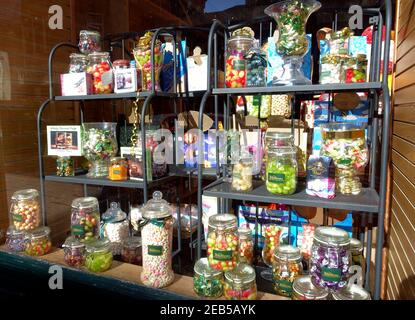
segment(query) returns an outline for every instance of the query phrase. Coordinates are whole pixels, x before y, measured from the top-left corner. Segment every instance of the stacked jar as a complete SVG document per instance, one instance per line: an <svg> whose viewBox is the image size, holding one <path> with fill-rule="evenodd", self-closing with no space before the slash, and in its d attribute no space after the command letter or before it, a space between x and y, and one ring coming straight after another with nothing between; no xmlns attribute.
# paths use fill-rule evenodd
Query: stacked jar
<svg viewBox="0 0 415 320"><path fill-rule="evenodd" d="M223 292L223 272L219 270L213 269L210 267L207 258L200 258L196 263L194 267L193 287L196 294L202 297L216 298L221 296Z"/></svg>
<svg viewBox="0 0 415 320"><path fill-rule="evenodd" d="M12 224L7 230L6 235L6 239L5 243L8 249L13 252L22 252L25 250L26 246L26 235L25 231L21 230L17 230Z"/></svg>
<svg viewBox="0 0 415 320"><path fill-rule="evenodd" d="M292 300L327 300L329 294L327 290L315 286L312 282L310 276L299 276L294 282L292 286L293 291L291 296Z"/></svg>
<svg viewBox="0 0 415 320"><path fill-rule="evenodd" d="M238 230L238 235L239 239L238 248L239 253L238 258L239 256L238 262L241 263L246 263L252 265L254 256L254 248L251 229L247 227L240 227Z"/></svg>
<svg viewBox="0 0 415 320"><path fill-rule="evenodd" d="M11 201L10 216L9 218L11 223L17 231L25 231L32 230L42 225L42 221L41 214L38 191L34 189L27 189L16 191L12 196Z"/></svg>
<svg viewBox="0 0 415 320"><path fill-rule="evenodd" d="M224 297L228 300L256 300L257 295L256 276L254 268L249 265L244 263L240 263L235 269L229 270L225 272L224 291Z"/></svg>
<svg viewBox="0 0 415 320"><path fill-rule="evenodd" d="M94 52L88 55L89 64L88 65L87 72L92 75L93 83L93 94L108 94L113 92L113 73L110 58L109 52Z"/></svg>
<svg viewBox="0 0 415 320"><path fill-rule="evenodd" d="M113 256L111 250L111 243L107 238L100 239L94 240L86 244L86 254L85 265L88 270L94 272L102 272L106 271L110 269L113 261Z"/></svg>
<svg viewBox="0 0 415 320"><path fill-rule="evenodd" d="M127 218L127 214L121 210L116 202L111 202L110 207L102 216L101 233L101 237L107 238L111 243L111 247L113 255L117 255L121 254L122 244L125 239L129 236L129 223Z"/></svg>
<svg viewBox="0 0 415 320"><path fill-rule="evenodd" d="M207 251L207 255L210 267L217 270L222 270L224 271L231 270L236 267L238 258L238 243L237 222L237 218L231 214L217 214L210 217L208 221Z"/></svg>
<svg viewBox="0 0 415 320"><path fill-rule="evenodd" d="M280 195L289 195L295 193L297 185L297 175L298 171L297 158L297 152L295 148L291 147L269 147L267 151L266 176L266 188L270 193Z"/></svg>
<svg viewBox="0 0 415 320"><path fill-rule="evenodd" d="M141 238L134 236L125 239L123 243L121 254L121 259L125 262L138 265L141 264L142 258L142 243Z"/></svg>
<svg viewBox="0 0 415 320"><path fill-rule="evenodd" d="M43 226L45 227L40 227L36 229L28 231L26 234L25 247L25 253L32 256L41 256L46 254L50 252L51 248L50 229L51 228Z"/></svg>
<svg viewBox="0 0 415 320"><path fill-rule="evenodd" d="M71 53L70 58L69 73L80 73L85 72L87 71L88 63L88 56L84 54L75 53Z"/></svg>
<svg viewBox="0 0 415 320"><path fill-rule="evenodd" d="M174 274L172 268L172 249L173 227L173 219L171 209L167 202L162 199L162 194L159 190L153 193L153 199L149 200L143 209L142 213L144 222L141 230L142 240L142 255L143 269L141 275L141 280L146 286L158 288L164 287L170 284L174 279Z"/></svg>
<svg viewBox="0 0 415 320"><path fill-rule="evenodd" d="M90 241L99 237L99 232L100 216L98 200L93 197L82 197L74 199L72 203L71 218L71 231L73 236L82 242L86 242Z"/></svg>
<svg viewBox="0 0 415 320"><path fill-rule="evenodd" d="M62 247L63 247L64 253L64 259L66 263L70 266L78 268L82 267L84 265L85 261L86 248L84 243L80 242L76 237L70 236L65 241Z"/></svg>
<svg viewBox="0 0 415 320"><path fill-rule="evenodd" d="M96 52L101 50L101 37L99 32L91 30L81 30L79 36L79 40L78 47L81 53L85 54L89 54L93 52Z"/></svg>

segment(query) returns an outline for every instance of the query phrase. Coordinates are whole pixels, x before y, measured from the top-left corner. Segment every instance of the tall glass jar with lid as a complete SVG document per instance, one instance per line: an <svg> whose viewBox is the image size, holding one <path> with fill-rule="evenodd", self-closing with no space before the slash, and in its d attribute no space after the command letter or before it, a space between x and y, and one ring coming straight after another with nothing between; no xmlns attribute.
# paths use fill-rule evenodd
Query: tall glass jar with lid
<svg viewBox="0 0 415 320"><path fill-rule="evenodd" d="M247 152L242 152L238 162L233 164L232 173L232 189L239 191L247 191L252 189L252 183L253 167L254 165L252 156Z"/></svg>
<svg viewBox="0 0 415 320"><path fill-rule="evenodd" d="M269 192L273 194L283 195L287 195L295 193L297 185L297 176L298 172L297 157L297 152L295 148L291 147L270 147L267 151L266 178L266 187Z"/></svg>
<svg viewBox="0 0 415 320"><path fill-rule="evenodd" d="M250 228L248 227L239 227L238 230L239 243L238 245L239 257L238 262L241 263L241 262L246 263L252 265L254 256L254 246L252 236L252 232Z"/></svg>
<svg viewBox="0 0 415 320"><path fill-rule="evenodd" d="M347 281L349 277L350 255L350 241L348 233L341 229L335 227L323 226L316 229L313 243L311 251L310 266L310 273L313 284L319 287L326 288L333 292L341 289L347 285Z"/></svg>
<svg viewBox="0 0 415 320"><path fill-rule="evenodd" d="M127 218L127 213L123 212L116 202L110 202L110 208L102 215L101 232L101 237L106 237L111 243L111 248L114 255L118 255L121 254L122 244L125 239L129 236L129 222Z"/></svg>
<svg viewBox="0 0 415 320"><path fill-rule="evenodd" d="M92 75L93 83L93 94L108 94L113 92L113 73L110 58L109 52L95 52L88 55L89 64L88 65L87 72Z"/></svg>
<svg viewBox="0 0 415 320"><path fill-rule="evenodd" d="M294 137L292 133L275 131L271 130L267 130L264 137L263 141L263 154L264 156L262 160L261 171L261 177L264 182L266 179L266 167L268 150L271 148L282 147L294 147Z"/></svg>
<svg viewBox="0 0 415 320"><path fill-rule="evenodd" d="M49 227L44 226L31 230L26 233L26 240L25 253L32 256L41 256L46 254L50 252L51 248L50 229Z"/></svg>
<svg viewBox="0 0 415 320"><path fill-rule="evenodd" d="M159 190L153 193L153 199L149 200L143 209L142 213L144 221L142 227L141 233L142 237L142 255L143 269L141 275L141 280L146 286L158 288L164 287L170 284L174 279L174 274L172 268L172 248L173 226L173 219L171 209L167 201L162 199L162 194Z"/></svg>
<svg viewBox="0 0 415 320"><path fill-rule="evenodd" d="M79 40L78 47L81 53L86 54L88 54L94 52L101 51L101 36L99 32L94 30L81 30L79 34Z"/></svg>
<svg viewBox="0 0 415 320"><path fill-rule="evenodd" d="M92 272L97 272L97 273L106 271L110 269L112 265L113 259L113 255L111 251L111 242L105 238L101 238L103 239L98 239L90 242L86 244L86 256L85 265L88 270Z"/></svg>
<svg viewBox="0 0 415 320"><path fill-rule="evenodd" d="M200 258L196 263L194 267L194 274L193 281L194 287L193 285L194 290L199 296L204 297L216 298L222 295L223 291L223 272L219 270L212 269L209 265L207 258Z"/></svg>
<svg viewBox="0 0 415 320"><path fill-rule="evenodd" d="M81 197L73 200L72 204L71 217L71 232L74 237L82 242L87 242L98 238L99 234L100 216L98 200L93 197Z"/></svg>
<svg viewBox="0 0 415 320"><path fill-rule="evenodd" d="M224 271L231 270L236 267L238 258L238 244L237 221L236 215L228 214L217 214L210 217L208 221L207 250L207 257L211 268Z"/></svg>
<svg viewBox="0 0 415 320"><path fill-rule="evenodd" d="M329 292L326 290L315 286L312 282L310 276L299 276L294 282L292 287L293 291L291 296L292 300L327 300Z"/></svg>
<svg viewBox="0 0 415 320"><path fill-rule="evenodd" d="M237 267L232 270L225 271L224 293L224 297L228 300L256 300L257 295L256 276L254 268L249 265L244 263L240 263Z"/></svg>
<svg viewBox="0 0 415 320"><path fill-rule="evenodd" d="M85 72L87 71L88 63L88 56L84 54L75 53L71 53L70 58L69 73L80 73Z"/></svg>
<svg viewBox="0 0 415 320"><path fill-rule="evenodd" d="M294 247L290 245L281 245L275 250L273 262L273 281L274 289L277 294L284 296L291 297L293 289L292 288L294 280L300 275L302 274L302 258L301 253L299 248Z"/></svg>
<svg viewBox="0 0 415 320"><path fill-rule="evenodd" d="M17 191L13 194L11 199L10 216L10 223L14 226L16 230L32 230L38 227L43 224L42 222L38 191L34 189L25 189Z"/></svg>

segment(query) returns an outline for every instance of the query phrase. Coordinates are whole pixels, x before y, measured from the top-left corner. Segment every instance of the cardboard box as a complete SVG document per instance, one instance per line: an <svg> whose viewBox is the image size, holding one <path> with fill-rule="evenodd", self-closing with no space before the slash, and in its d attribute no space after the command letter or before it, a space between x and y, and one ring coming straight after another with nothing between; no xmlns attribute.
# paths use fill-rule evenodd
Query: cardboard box
<svg viewBox="0 0 415 320"><path fill-rule="evenodd" d="M62 96L88 95L92 93L92 75L85 72L80 73L69 73L60 75L61 87L61 92Z"/></svg>

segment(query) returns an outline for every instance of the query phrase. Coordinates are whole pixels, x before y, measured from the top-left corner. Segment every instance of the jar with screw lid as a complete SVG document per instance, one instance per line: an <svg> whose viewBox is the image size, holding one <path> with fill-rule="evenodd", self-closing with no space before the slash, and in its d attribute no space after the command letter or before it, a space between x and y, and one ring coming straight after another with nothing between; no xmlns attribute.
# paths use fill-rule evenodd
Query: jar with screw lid
<svg viewBox="0 0 415 320"><path fill-rule="evenodd" d="M76 238L72 236L71 236L67 238L62 246L64 251L64 259L66 263L70 266L74 267L79 268L83 266L85 262L85 258L86 252L85 244L81 242Z"/></svg>
<svg viewBox="0 0 415 320"><path fill-rule="evenodd" d="M25 189L14 192L11 199L10 217L10 221L14 226L18 230L32 230L42 225L41 210L40 211L39 195L38 191L34 189Z"/></svg>
<svg viewBox="0 0 415 320"><path fill-rule="evenodd" d="M293 291L291 296L292 300L327 300L329 292L323 288L317 287L312 283L310 276L298 276L294 281L292 287Z"/></svg>
<svg viewBox="0 0 415 320"><path fill-rule="evenodd" d="M85 265L88 270L94 272L103 272L108 270L111 268L113 260L113 255L111 251L111 242L105 238L101 238L103 239L98 239L90 242L86 244L86 256Z"/></svg>
<svg viewBox="0 0 415 320"><path fill-rule="evenodd" d="M201 297L205 297L216 298L222 295L223 291L223 272L219 270L213 269L210 267L207 258L200 258L196 263L194 267L193 287L195 292Z"/></svg>
<svg viewBox="0 0 415 320"><path fill-rule="evenodd" d="M98 238L99 234L100 216L98 200L93 197L81 197L73 200L72 204L71 217L71 232L73 236L82 242L87 242Z"/></svg>
<svg viewBox="0 0 415 320"><path fill-rule="evenodd" d="M256 276L254 268L249 265L244 263L239 263L235 269L229 270L225 272L224 295L227 300L256 300L257 295Z"/></svg>
<svg viewBox="0 0 415 320"><path fill-rule="evenodd" d="M50 228L45 226L26 232L26 240L25 253L32 256L41 256L46 254L50 252L51 248Z"/></svg>
<svg viewBox="0 0 415 320"><path fill-rule="evenodd" d="M291 147L287 147L272 147L267 150L266 177L266 187L269 192L273 194L286 195L295 193L297 185L297 176L298 172L297 157L297 152L295 148Z"/></svg>

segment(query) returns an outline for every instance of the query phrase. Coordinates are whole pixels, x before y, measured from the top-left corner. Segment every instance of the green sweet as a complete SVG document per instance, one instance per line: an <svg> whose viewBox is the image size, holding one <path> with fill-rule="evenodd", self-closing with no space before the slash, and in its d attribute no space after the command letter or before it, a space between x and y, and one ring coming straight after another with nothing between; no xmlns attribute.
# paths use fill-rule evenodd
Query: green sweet
<svg viewBox="0 0 415 320"><path fill-rule="evenodd" d="M87 269L93 272L103 272L111 268L113 257L111 252L95 252L87 255L85 263L85 265Z"/></svg>
<svg viewBox="0 0 415 320"><path fill-rule="evenodd" d="M278 162L268 161L266 169L266 185L267 189L270 193L277 194L283 194L285 195L292 194L296 191L297 177L296 179L297 172L296 167L292 166L293 165L282 164Z"/></svg>
<svg viewBox="0 0 415 320"><path fill-rule="evenodd" d="M193 279L194 285L194 290L199 296L206 297L218 297L222 295L223 291L223 286L221 278L206 279L203 275L199 276L195 275Z"/></svg>

